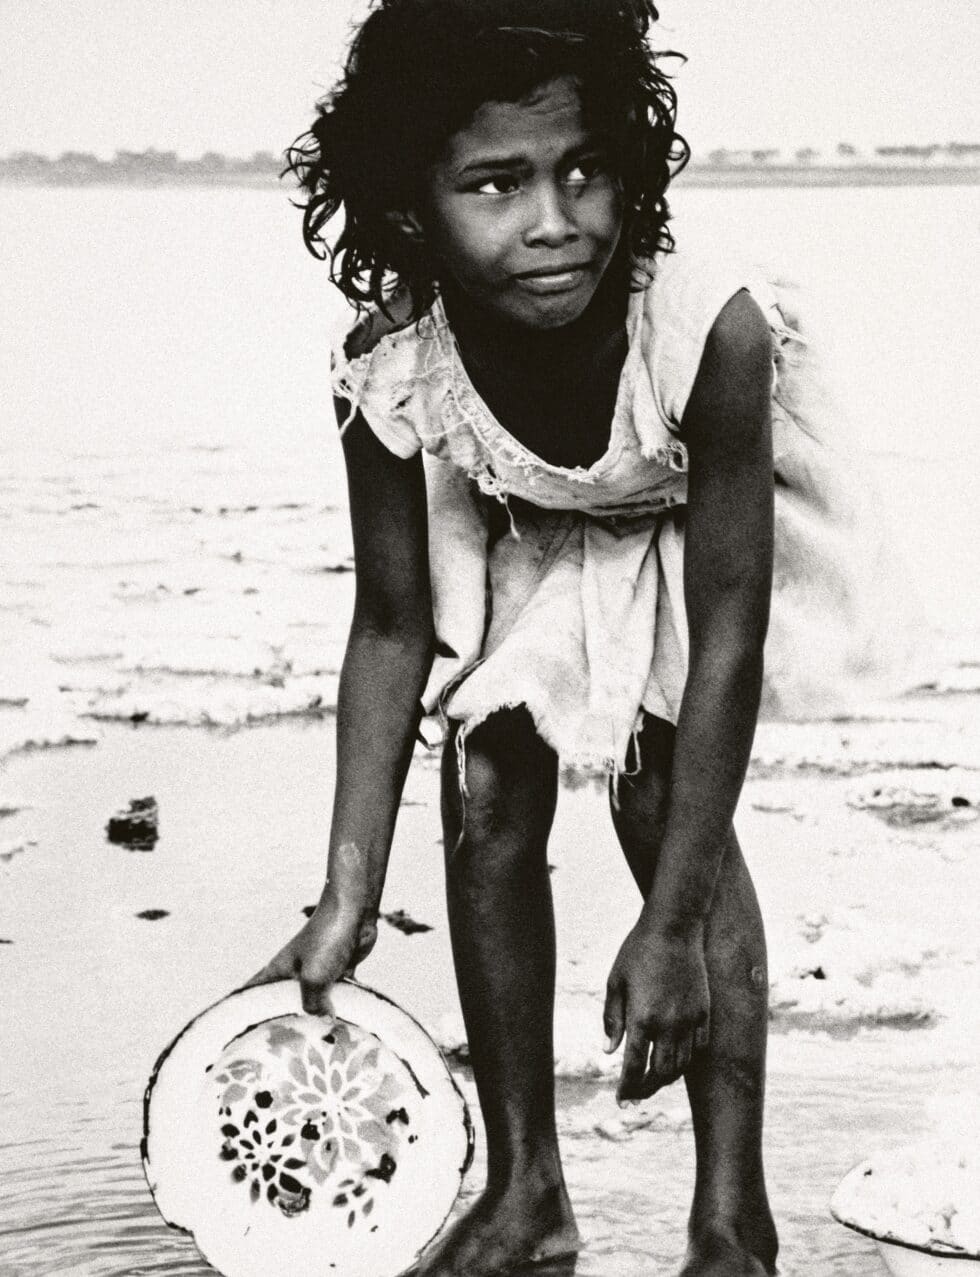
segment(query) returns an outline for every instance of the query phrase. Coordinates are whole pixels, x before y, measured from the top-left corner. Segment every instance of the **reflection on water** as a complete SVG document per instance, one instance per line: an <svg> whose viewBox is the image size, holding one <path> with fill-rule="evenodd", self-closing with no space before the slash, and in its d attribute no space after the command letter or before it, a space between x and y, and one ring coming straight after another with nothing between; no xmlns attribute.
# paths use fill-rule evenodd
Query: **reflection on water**
<svg viewBox="0 0 980 1277"><path fill-rule="evenodd" d="M84 1277L130 1277L157 1272L199 1277L211 1272L187 1237L167 1227L156 1212L142 1176L138 1143L141 1120L140 1079L109 1079L100 1093L40 1101L44 1135L37 1135L37 1115L10 1093L0 1097L0 1121L5 1136L0 1151L0 1272L5 1277L39 1277L66 1273ZM783 1277L874 1277L882 1271L871 1243L837 1226L826 1213L828 1193L862 1150L912 1137L907 1118L933 1089L938 1076L930 1068L879 1070L871 1057L881 1054L883 1040L838 1044L851 1058L847 1069L816 1078L778 1070L771 1079L767 1140L769 1185L784 1242L779 1266ZM684 1245L684 1228L693 1175L692 1139L688 1125L642 1132L622 1143L598 1137L590 1117L600 1084L564 1081L559 1089L566 1173L587 1247L576 1263L533 1268L534 1274L575 1274L579 1277L633 1277L637 1274L677 1274ZM479 1190L484 1167L478 1156L464 1197L471 1200ZM859 1082L847 1081L858 1064Z"/></svg>
<svg viewBox="0 0 980 1277"><path fill-rule="evenodd" d="M0 1273L5 1277L39 1277L50 1274L76 1274L80 1277L127 1277L138 1274L165 1273L199 1277L214 1271L202 1261L188 1237L165 1226L150 1197L140 1166L141 1082L130 1078L120 1089L124 1097L113 1102L109 1095L67 1097L43 1109L42 1122L58 1134L39 1137L29 1131L39 1118L26 1112L22 1100L8 1093L0 1098L0 1121L5 1137L0 1150L0 1180L4 1188L0 1210Z"/></svg>
<svg viewBox="0 0 980 1277"><path fill-rule="evenodd" d="M50 1105L42 1099L41 1121L57 1133L39 1138L27 1135L28 1116L9 1095L0 1100L3 1131L22 1130L26 1137L5 1141L0 1150L0 1180L3 1184L3 1200L0 1209L0 1273L7 1277L70 1273L86 1277L120 1277L158 1272L199 1276L210 1272L186 1238L165 1227L148 1194L140 1166L138 1140L140 1109L137 1086L132 1096L111 1106L81 1097Z"/></svg>

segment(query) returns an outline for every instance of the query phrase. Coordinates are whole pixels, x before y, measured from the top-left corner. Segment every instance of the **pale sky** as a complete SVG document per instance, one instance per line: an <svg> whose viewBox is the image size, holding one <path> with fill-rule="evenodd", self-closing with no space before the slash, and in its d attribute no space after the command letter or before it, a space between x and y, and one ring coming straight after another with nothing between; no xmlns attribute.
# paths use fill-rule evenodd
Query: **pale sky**
<svg viewBox="0 0 980 1277"><path fill-rule="evenodd" d="M0 154L26 148L54 156L68 149L93 151L108 159L116 149L170 148L189 158L211 148L236 156L263 149L278 152L310 123L313 103L330 84L350 16L363 10L363 0L0 0ZM980 95L976 70L980 36L980 4L971 0L758 0L660 0L659 44L687 52L690 62L678 75L681 130L700 154L720 145L831 148L840 140L865 148L878 144L980 141Z"/></svg>

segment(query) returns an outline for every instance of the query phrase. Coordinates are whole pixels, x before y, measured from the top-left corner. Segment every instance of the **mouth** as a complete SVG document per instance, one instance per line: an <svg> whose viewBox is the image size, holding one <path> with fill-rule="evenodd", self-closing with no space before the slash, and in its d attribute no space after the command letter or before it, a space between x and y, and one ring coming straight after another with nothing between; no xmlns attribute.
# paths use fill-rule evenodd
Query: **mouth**
<svg viewBox="0 0 980 1277"><path fill-rule="evenodd" d="M546 294L567 292L577 288L587 276L589 271L590 263L566 264L519 273L513 277L522 288L537 294Z"/></svg>

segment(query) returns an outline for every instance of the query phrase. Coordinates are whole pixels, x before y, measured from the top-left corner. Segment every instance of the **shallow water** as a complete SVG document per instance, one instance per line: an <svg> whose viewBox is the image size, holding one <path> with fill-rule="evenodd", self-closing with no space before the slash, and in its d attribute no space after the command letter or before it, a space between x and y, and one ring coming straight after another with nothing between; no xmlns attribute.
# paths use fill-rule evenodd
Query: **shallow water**
<svg viewBox="0 0 980 1277"><path fill-rule="evenodd" d="M0 1272L6 1277L76 1274L80 1277L122 1277L159 1272L200 1276L213 1271L200 1259L191 1241L163 1224L149 1198L139 1163L140 1077L123 1075L97 1093L63 1087L44 1103L43 1129L9 1094L0 1096L0 1116L5 1134L0 1157L4 1193L0 1207ZM890 1051L880 1039L834 1048L838 1059L830 1072L773 1068L770 1079L767 1155L769 1185L782 1236L781 1272L786 1277L870 1277L883 1271L872 1244L834 1224L827 1211L828 1192L869 1147L888 1147L918 1132L924 1100L936 1094L936 1070L920 1065L913 1069L882 1066ZM581 1277L631 1277L639 1273L672 1275L679 1266L693 1174L691 1129L641 1132L622 1144L596 1136L591 1119L600 1093L595 1084L564 1082L559 1089L563 1150L568 1182L586 1244L575 1271ZM483 1167L478 1155L463 1201L477 1191ZM823 1048L822 1066L831 1066L829 1049ZM838 1139L828 1143L827 1130L838 1131ZM682 1123L678 1104L670 1106Z"/></svg>

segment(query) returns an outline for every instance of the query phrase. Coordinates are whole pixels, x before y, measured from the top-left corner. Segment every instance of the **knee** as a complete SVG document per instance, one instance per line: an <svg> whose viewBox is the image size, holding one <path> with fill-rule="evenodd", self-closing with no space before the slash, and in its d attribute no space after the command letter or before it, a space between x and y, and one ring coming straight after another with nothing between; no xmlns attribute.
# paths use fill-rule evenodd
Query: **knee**
<svg viewBox="0 0 980 1277"><path fill-rule="evenodd" d="M473 848L489 846L507 831L510 824L515 794L509 790L501 768L491 755L471 749L466 759L461 820L463 838Z"/></svg>
<svg viewBox="0 0 980 1277"><path fill-rule="evenodd" d="M545 845L553 817L557 792L557 763L553 752L539 739L527 711L500 712L472 732L466 741L464 786L461 792L458 771L453 778L459 835L455 848L448 848L450 868L458 868L477 857L487 871L513 872L521 863L536 858Z"/></svg>

